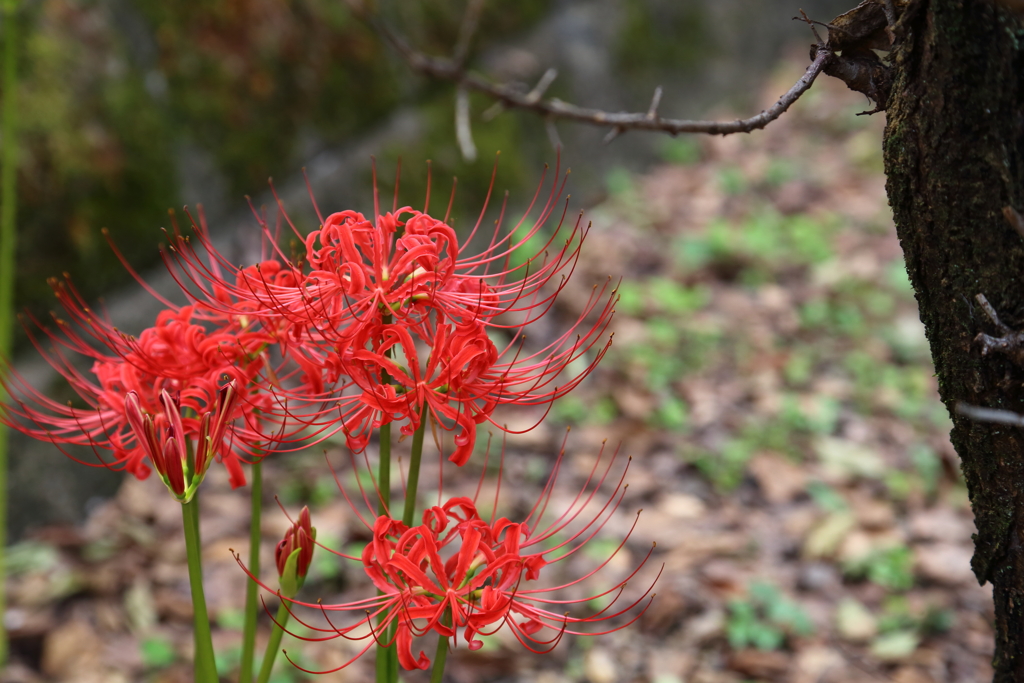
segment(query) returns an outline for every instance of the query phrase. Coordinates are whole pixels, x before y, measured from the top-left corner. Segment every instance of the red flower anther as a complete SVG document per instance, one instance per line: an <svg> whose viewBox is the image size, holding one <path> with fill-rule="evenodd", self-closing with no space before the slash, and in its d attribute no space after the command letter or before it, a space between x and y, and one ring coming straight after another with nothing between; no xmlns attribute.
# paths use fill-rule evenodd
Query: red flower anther
<svg viewBox="0 0 1024 683"><path fill-rule="evenodd" d="M236 395L233 381L219 390L215 409L202 414L195 431L195 420L190 421L191 430L187 428L181 414L182 407L179 399L171 396L165 388L160 395L161 411L155 415L146 413L141 404L137 392L129 391L125 398L125 417L140 449L148 458L169 490L182 502L190 502L224 439L228 426L228 419L234 406ZM190 446L193 453L192 463L187 460Z"/></svg>
<svg viewBox="0 0 1024 683"><path fill-rule="evenodd" d="M186 489L185 475L186 453L185 437L180 414L180 404L176 401L164 390L160 396L164 410L156 416L144 412L135 391L129 391L125 398L125 413L129 424L140 446L164 482L176 497L184 497Z"/></svg>

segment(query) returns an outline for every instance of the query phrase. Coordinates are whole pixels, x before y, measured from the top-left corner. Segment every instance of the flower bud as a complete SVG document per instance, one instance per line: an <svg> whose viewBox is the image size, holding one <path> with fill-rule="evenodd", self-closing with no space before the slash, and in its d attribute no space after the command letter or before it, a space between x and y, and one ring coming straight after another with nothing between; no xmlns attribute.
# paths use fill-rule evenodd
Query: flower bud
<svg viewBox="0 0 1024 683"><path fill-rule="evenodd" d="M300 513L298 521L294 523L277 546L275 552L275 559L280 581L279 585L282 596L293 597L301 587L307 574L313 553L316 534L316 529L312 527L308 507L304 507Z"/></svg>

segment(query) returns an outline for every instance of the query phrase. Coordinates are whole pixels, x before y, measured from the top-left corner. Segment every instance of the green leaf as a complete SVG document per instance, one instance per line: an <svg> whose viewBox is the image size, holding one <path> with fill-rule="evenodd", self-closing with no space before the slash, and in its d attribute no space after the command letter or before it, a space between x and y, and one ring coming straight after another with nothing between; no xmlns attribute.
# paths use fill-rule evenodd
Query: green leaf
<svg viewBox="0 0 1024 683"><path fill-rule="evenodd" d="M765 623L755 623L750 632L750 638L751 642L757 649L766 651L778 649L783 644L785 637L781 631Z"/></svg>
<svg viewBox="0 0 1024 683"><path fill-rule="evenodd" d="M174 662L176 658L176 654L173 644L167 639L160 637L151 637L143 640L139 646L142 659L144 666L148 668L162 668L167 666Z"/></svg>
<svg viewBox="0 0 1024 683"><path fill-rule="evenodd" d="M301 548L296 548L288 557L283 570L279 579L280 592L284 597L289 598L294 597L302 583L297 575L297 566L298 558L301 552Z"/></svg>

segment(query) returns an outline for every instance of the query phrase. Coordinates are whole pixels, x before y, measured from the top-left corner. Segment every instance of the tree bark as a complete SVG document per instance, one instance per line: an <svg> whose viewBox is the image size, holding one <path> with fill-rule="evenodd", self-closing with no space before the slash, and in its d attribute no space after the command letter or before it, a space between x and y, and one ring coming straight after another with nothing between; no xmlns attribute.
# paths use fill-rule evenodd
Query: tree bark
<svg viewBox="0 0 1024 683"><path fill-rule="evenodd" d="M993 583L996 641L994 664L996 682L1024 681L1024 429L973 421L954 412L957 402L1024 412L1024 340L1010 339L1006 349L986 348L977 335L1005 336L976 303L975 296L983 293L1011 329L1024 331L1024 236L1012 227L1002 212L1006 205L1024 212L1024 17L1007 2L976 0L912 0L904 11L891 57L893 82L884 143L888 195L935 364L941 396L955 422L951 437L962 463L977 526L972 567L979 581Z"/></svg>

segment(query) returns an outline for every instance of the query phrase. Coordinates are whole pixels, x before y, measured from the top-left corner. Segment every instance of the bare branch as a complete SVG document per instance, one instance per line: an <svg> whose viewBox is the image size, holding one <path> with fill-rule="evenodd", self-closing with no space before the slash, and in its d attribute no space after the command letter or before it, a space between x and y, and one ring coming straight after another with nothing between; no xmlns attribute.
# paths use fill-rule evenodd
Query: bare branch
<svg viewBox="0 0 1024 683"><path fill-rule="evenodd" d="M620 133L629 130L639 130L663 132L673 135L684 133L727 134L746 133L763 128L778 118L805 92L810 88L816 78L835 57L831 50L820 43L814 50L813 60L801 78L771 107L750 118L731 121L709 121L662 118L644 113L611 112L581 107L555 99L542 99L542 85L546 88L554 77L551 69L531 93L524 93L522 89L506 84L495 83L479 75L465 71L463 64L456 60L430 56L418 51L374 16L364 13L363 18L389 41L414 70L435 78L452 81L464 88L485 94L506 108L529 110L540 114L547 120L563 119L599 126L611 126ZM493 115L498 113L493 106L487 113Z"/></svg>
<svg viewBox="0 0 1024 683"><path fill-rule="evenodd" d="M981 308L988 316L991 322L1004 334L1008 334L1012 332L1012 330L1002 322L994 308L987 299L984 294L978 293L975 298Z"/></svg>
<svg viewBox="0 0 1024 683"><path fill-rule="evenodd" d="M1006 410L979 407L968 404L959 401L956 406L956 412L978 422L984 422L1024 427L1024 415Z"/></svg>

